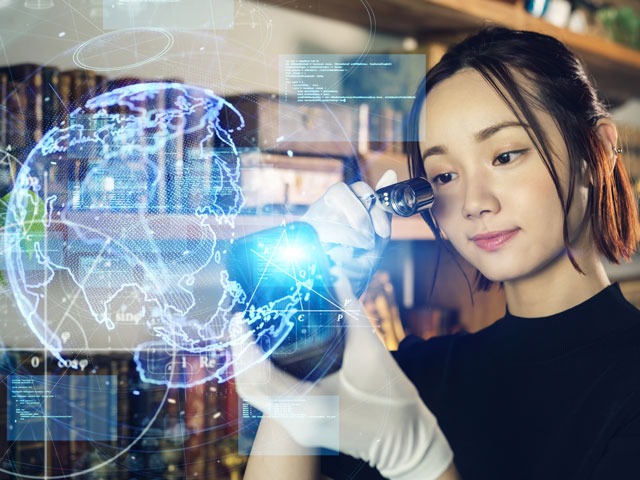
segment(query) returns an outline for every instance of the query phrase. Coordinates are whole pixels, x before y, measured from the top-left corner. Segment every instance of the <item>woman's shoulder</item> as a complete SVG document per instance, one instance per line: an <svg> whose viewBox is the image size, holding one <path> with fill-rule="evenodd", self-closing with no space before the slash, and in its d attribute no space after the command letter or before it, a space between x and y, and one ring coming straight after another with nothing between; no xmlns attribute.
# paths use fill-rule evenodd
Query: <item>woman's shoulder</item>
<svg viewBox="0 0 640 480"><path fill-rule="evenodd" d="M449 365L459 355L454 355L455 350L464 352L468 349L458 349L457 344L464 338L472 336L464 331L454 334L432 337L426 340L411 334L402 340L397 351L392 352L394 357L404 372L424 396L425 385L431 388L435 385L440 385Z"/></svg>
<svg viewBox="0 0 640 480"><path fill-rule="evenodd" d="M408 335L400 342L398 350L393 352L394 356L399 363L410 361L424 360L428 360L432 362L442 362L450 360L450 357L453 351L463 352L475 345L483 342L484 338L488 332L484 329L478 332L470 333L464 330L460 330L456 333L430 337L426 340L415 335Z"/></svg>
<svg viewBox="0 0 640 480"><path fill-rule="evenodd" d="M447 353L460 338L469 334L462 331L454 334L432 337L428 339L424 339L414 335L408 335L400 342L398 351L392 352L398 363L411 362L417 360L426 360L424 359L436 360L440 359L447 354Z"/></svg>
<svg viewBox="0 0 640 480"><path fill-rule="evenodd" d="M636 347L640 347L640 310L624 296L621 286L616 281L595 297L600 300L589 303L589 309L583 312L581 325L586 324L594 333L594 340L598 340L605 344L621 346L626 345ZM633 349L640 354L640 349ZM580 320L576 314L576 321Z"/></svg>

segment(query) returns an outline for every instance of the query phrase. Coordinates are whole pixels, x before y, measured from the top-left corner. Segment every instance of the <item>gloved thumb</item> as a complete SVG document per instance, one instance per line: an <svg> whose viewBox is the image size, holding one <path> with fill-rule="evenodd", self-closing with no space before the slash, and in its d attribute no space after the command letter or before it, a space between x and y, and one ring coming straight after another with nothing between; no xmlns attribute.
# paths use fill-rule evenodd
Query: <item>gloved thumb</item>
<svg viewBox="0 0 640 480"><path fill-rule="evenodd" d="M389 168L381 177L376 185L375 190L397 183L397 175L395 171Z"/></svg>
<svg viewBox="0 0 640 480"><path fill-rule="evenodd" d="M374 229L378 235L384 239L387 239L391 234L391 214L386 211L379 205L376 205L371 209L370 213ZM397 183L397 175L394 170L388 169L382 176L376 185L375 190Z"/></svg>
<svg viewBox="0 0 640 480"><path fill-rule="evenodd" d="M352 189L344 183L340 182L330 187L323 197L311 205L301 220L312 225L317 232L321 242L337 244L367 250L373 249L375 242L375 231L369 213ZM367 186L371 194L371 189Z"/></svg>

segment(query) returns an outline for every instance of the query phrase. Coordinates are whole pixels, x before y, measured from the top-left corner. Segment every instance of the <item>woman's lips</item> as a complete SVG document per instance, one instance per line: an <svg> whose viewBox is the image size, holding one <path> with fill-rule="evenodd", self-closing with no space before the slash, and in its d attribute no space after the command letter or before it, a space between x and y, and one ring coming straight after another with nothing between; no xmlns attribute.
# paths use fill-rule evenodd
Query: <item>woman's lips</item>
<svg viewBox="0 0 640 480"><path fill-rule="evenodd" d="M475 242L477 246L487 251L495 251L499 249L508 241L516 235L520 229L517 228L512 230L493 232L489 232L485 234L481 234L474 236L471 240Z"/></svg>

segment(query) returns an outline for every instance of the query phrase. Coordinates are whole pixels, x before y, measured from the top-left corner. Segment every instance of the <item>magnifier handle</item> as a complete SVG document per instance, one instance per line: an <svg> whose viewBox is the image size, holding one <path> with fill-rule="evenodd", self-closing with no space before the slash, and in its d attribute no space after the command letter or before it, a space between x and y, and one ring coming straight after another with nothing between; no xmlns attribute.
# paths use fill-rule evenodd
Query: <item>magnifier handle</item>
<svg viewBox="0 0 640 480"><path fill-rule="evenodd" d="M369 194L367 195L356 195L368 212L370 212L378 200L377 194ZM389 213L393 213L393 211L383 206L382 203L378 202L383 209Z"/></svg>

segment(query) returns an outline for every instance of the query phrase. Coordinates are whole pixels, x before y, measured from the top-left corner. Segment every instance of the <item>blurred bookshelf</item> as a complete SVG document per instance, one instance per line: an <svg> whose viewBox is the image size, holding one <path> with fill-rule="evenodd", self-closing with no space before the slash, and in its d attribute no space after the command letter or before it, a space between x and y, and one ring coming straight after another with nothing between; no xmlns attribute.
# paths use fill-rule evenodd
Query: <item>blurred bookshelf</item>
<svg viewBox="0 0 640 480"><path fill-rule="evenodd" d="M335 182L363 179L373 186L388 167L394 169L402 180L407 177L406 157L397 138L401 133L392 130L389 124L371 124L371 116L363 117L349 111L345 121L361 123L351 128L360 130L378 128L374 135L376 142L314 141L312 131L327 113L323 107L304 106L299 110L283 110L275 94L250 93L226 99L246 120L245 129L233 135L242 163L240 179L246 202L234 221L236 230L220 229L219 238L244 235L296 219ZM164 235L183 235L200 221L194 214L212 187L211 157L203 162L197 160L189 136L184 137L150 159L160 171L153 192L145 186L118 198L115 178L108 179L89 190L83 184L87 175L100 161L102 153L96 146L70 146L66 154L48 168L49 192L57 195L60 204L66 204L63 221L53 228L66 229L64 223L91 226L109 227L104 217L113 214L133 222L142 212L152 228L156 224L164 226L156 230ZM0 90L2 105L0 121L0 178L1 196L8 193L21 165L46 132L54 127L66 128L80 122L85 132L97 131L102 120L92 110L74 118L70 113L83 106L86 100L124 86L146 83L145 79L135 78L108 79L93 72L82 70L61 71L53 66L21 64L0 68ZM394 222L393 239L433 239L432 235L420 218L396 218ZM296 142L284 142L278 137L278 114L286 115L291 128L303 134ZM134 184L144 183L144 167L131 165L126 174ZM150 105L143 105L145 111L169 107L174 99L157 97ZM212 154L225 148L214 139L204 146ZM122 115L124 112L110 111L104 115ZM388 117L398 116L398 112L390 111Z"/></svg>
<svg viewBox="0 0 640 480"><path fill-rule="evenodd" d="M72 369L49 356L45 361L42 352L12 350L0 359L0 393L4 399L20 402L20 394L9 390L7 377L32 378L42 382L45 371L51 380L67 379L66 386L35 384L32 394L21 400L31 402L30 409L42 408L43 401L38 391L45 392L50 407L57 404L64 414L56 427L50 429L50 437L45 441L39 438L28 438L24 425L30 421L20 417L20 403L0 402L0 430L11 433L13 427L7 423L10 418L17 418L21 429L15 431L13 440L6 435L0 436L0 446L3 452L0 467L20 478L31 475L39 478L77 476L107 480L123 480L135 478L151 478L169 480L191 478L216 478L239 479L247 458L237 455L237 436L238 398L233 384L212 381L184 389L171 389L141 381L130 354L115 352L105 353L87 352L77 354L76 359L84 362L82 371ZM92 378L108 378L110 391L107 395L95 395L96 391L81 387ZM108 435L100 436L96 426L101 422L108 427ZM197 369L199 358L195 356L182 359ZM45 447L51 454L44 454Z"/></svg>

